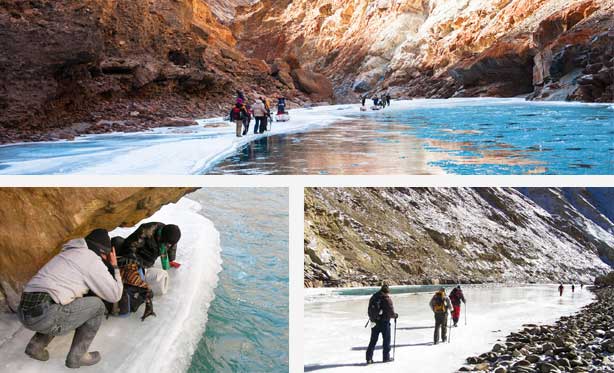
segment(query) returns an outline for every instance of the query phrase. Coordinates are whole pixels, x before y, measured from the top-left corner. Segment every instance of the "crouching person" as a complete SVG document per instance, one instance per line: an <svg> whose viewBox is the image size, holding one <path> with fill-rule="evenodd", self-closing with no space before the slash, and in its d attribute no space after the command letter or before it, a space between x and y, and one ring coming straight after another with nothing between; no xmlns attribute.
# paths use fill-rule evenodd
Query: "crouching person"
<svg viewBox="0 0 614 373"><path fill-rule="evenodd" d="M120 271L124 284L124 292L118 304L111 306L111 314L118 315L124 315L136 312L143 303L145 303L145 309L140 321L144 321L148 316L156 316L153 307L153 298L154 294L150 286L144 279L142 272L136 263L128 263L121 266Z"/></svg>
<svg viewBox="0 0 614 373"><path fill-rule="evenodd" d="M96 229L83 239L75 239L66 243L61 252L49 261L25 286L17 313L20 320L26 328L36 332L26 347L25 353L34 359L45 361L49 359L49 354L46 348L55 336L64 335L75 329L71 347L66 359L66 366L70 368L93 365L99 362L101 357L98 351L87 352L102 322L105 312L105 307L102 300L115 303L122 297L123 286L115 254L107 231L103 229ZM96 296L84 296L91 292Z"/></svg>

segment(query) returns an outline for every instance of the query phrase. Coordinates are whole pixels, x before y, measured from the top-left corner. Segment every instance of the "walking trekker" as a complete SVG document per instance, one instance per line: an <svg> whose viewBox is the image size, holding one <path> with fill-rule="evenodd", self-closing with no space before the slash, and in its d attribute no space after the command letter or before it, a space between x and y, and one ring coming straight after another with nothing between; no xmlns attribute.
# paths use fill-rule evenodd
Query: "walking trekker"
<svg viewBox="0 0 614 373"><path fill-rule="evenodd" d="M463 293L460 284L455 288L454 288L450 294L449 298L452 304L453 308L452 314L453 326L457 328L457 324L460 317L461 307L461 302L466 304L466 300Z"/></svg>
<svg viewBox="0 0 614 373"><path fill-rule="evenodd" d="M266 130L267 124L267 113L265 104L264 99L260 99L262 100L256 102L252 107L253 113L254 113L255 121L254 134L262 133Z"/></svg>
<svg viewBox="0 0 614 373"><path fill-rule="evenodd" d="M369 301L368 314L371 326L371 335L366 354L366 358L367 364L372 364L374 350L380 334L382 334L383 342L383 362L393 361L390 357L391 342L390 320L394 318L395 322L399 315L395 313L392 300L389 295L389 286L385 283L379 291L372 295Z"/></svg>
<svg viewBox="0 0 614 373"><path fill-rule="evenodd" d="M560 295L561 296L562 296L564 288L563 284L561 282L558 288Z"/></svg>
<svg viewBox="0 0 614 373"><path fill-rule="evenodd" d="M365 106L367 98L367 96L365 93L362 97L361 95L361 102L363 107Z"/></svg>
<svg viewBox="0 0 614 373"><path fill-rule="evenodd" d="M244 107L246 115L244 116L243 121L243 131L242 135L244 136L248 134L253 112L250 104L246 102L244 102Z"/></svg>
<svg viewBox="0 0 614 373"><path fill-rule="evenodd" d="M447 340L447 325L448 311L452 308L450 300L447 296L445 292L445 288L441 287L435 294L432 298L430 302L430 306L434 314L435 320L434 343L436 346L439 342L440 330L441 332L441 341L444 342Z"/></svg>
<svg viewBox="0 0 614 373"><path fill-rule="evenodd" d="M571 286L572 293L576 292L575 291L575 286L573 283Z"/></svg>
<svg viewBox="0 0 614 373"><path fill-rule="evenodd" d="M391 104L391 97L389 93L386 93L385 97L386 97L387 106L390 106Z"/></svg>
<svg viewBox="0 0 614 373"><path fill-rule="evenodd" d="M267 98L263 98L264 102L266 111L267 121L266 125L265 130L270 131L271 129L273 120L271 112L271 104L269 99Z"/></svg>
<svg viewBox="0 0 614 373"><path fill-rule="evenodd" d="M45 361L49 360L49 353L46 348L56 335L64 335L75 329L71 346L65 362L67 367L72 368L94 365L102 359L98 351L87 352L98 331L103 319L105 311L103 300L114 303L120 299L123 289L122 281L118 267L115 252L107 231L103 229L96 229L84 238L73 239L65 244L60 252L41 268L35 276L26 284L17 310L18 318L26 328L36 332L27 345L25 353L34 359ZM85 296L90 292L95 296Z"/></svg>
<svg viewBox="0 0 614 373"><path fill-rule="evenodd" d="M236 137L242 137L243 122L245 117L248 115L243 104L243 99L237 99L235 106L231 109L229 117L230 117L230 121L234 122L236 126Z"/></svg>

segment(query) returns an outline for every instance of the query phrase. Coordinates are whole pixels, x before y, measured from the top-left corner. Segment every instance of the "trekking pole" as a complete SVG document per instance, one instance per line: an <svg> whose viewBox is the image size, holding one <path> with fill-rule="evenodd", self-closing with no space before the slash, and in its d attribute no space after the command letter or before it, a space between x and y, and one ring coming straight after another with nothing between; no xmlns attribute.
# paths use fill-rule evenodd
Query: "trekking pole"
<svg viewBox="0 0 614 373"><path fill-rule="evenodd" d="M393 349L393 360L394 360L396 348L396 344L397 326L397 320L395 317L395 330L394 334Z"/></svg>

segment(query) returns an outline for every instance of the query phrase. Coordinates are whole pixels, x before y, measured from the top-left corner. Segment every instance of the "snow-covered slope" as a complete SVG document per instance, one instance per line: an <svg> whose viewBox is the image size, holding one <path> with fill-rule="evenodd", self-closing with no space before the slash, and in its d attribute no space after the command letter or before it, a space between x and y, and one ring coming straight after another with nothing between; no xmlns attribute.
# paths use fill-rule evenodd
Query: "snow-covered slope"
<svg viewBox="0 0 614 373"><path fill-rule="evenodd" d="M527 190L492 188L315 188L306 190L305 215L305 285L310 286L350 286L378 284L382 279L398 284L452 282L520 282L589 281L610 269L607 263L614 257L614 243L613 224L597 205L588 202L586 189L561 189L551 188Z"/></svg>
<svg viewBox="0 0 614 373"><path fill-rule="evenodd" d="M214 297L221 265L219 233L208 219L197 213L201 205L185 197L176 204L166 206L149 218L141 222L160 221L178 224L182 230L182 238L178 246L177 259L182 265L179 269L170 271L170 288L167 294L154 298L154 307L157 317L150 317L141 323L140 318L143 308L128 317L116 317L105 320L90 349L97 350L102 353L102 361L93 367L81 368L85 372L183 372L189 366L194 349L201 336L207 321L207 310ZM24 354L24 349L33 332L21 327L15 314L0 314L0 372L55 372L72 371L63 365L72 339L72 333L54 339L48 348L51 357L49 361L44 363L31 359ZM124 228L113 231L113 235L129 235L138 225L133 228Z"/></svg>

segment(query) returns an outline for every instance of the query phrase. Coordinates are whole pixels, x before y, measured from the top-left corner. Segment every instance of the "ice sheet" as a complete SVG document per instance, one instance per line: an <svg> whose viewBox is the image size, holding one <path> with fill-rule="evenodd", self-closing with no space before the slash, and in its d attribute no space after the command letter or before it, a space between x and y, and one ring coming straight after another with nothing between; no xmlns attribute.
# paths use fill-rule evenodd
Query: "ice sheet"
<svg viewBox="0 0 614 373"><path fill-rule="evenodd" d="M97 350L102 353L102 361L93 367L84 367L79 371L92 372L184 372L191 362L191 356L205 328L208 308L213 299L221 266L221 249L219 235L212 222L199 214L200 204L185 197L176 204L167 205L151 217L142 222L159 221L177 224L182 228L182 237L178 247L177 260L183 265L178 269L170 269L170 289L166 295L154 298L154 309L158 316L140 321L144 306L128 317L113 317L105 320L90 349ZM64 363L72 338L72 333L54 339L48 348L51 358L45 363L28 358L23 352L32 332L22 327L14 314L0 314L0 332L13 331L10 335L0 335L0 372L57 372L74 371L65 367ZM116 229L111 235L129 235L135 228ZM156 266L160 266L158 259Z"/></svg>
<svg viewBox="0 0 614 373"><path fill-rule="evenodd" d="M468 303L467 326L464 325L464 307L459 327L453 328L451 343L433 346L434 317L428 305L432 292L397 295L392 296L396 311L400 316L398 320L395 362L384 364L364 365L366 349L371 332L365 328L368 296L334 296L332 289L305 292L310 302L305 304L304 339L304 355L305 371L328 372L395 372L450 373L461 367L467 357L477 355L490 350L497 341L528 323L552 323L561 316L571 314L592 301L593 295L586 289L580 290L578 286L574 295L567 286L563 297L559 297L556 285L541 285L516 287L465 287L464 292ZM377 363L382 361L381 336L373 358Z"/></svg>

